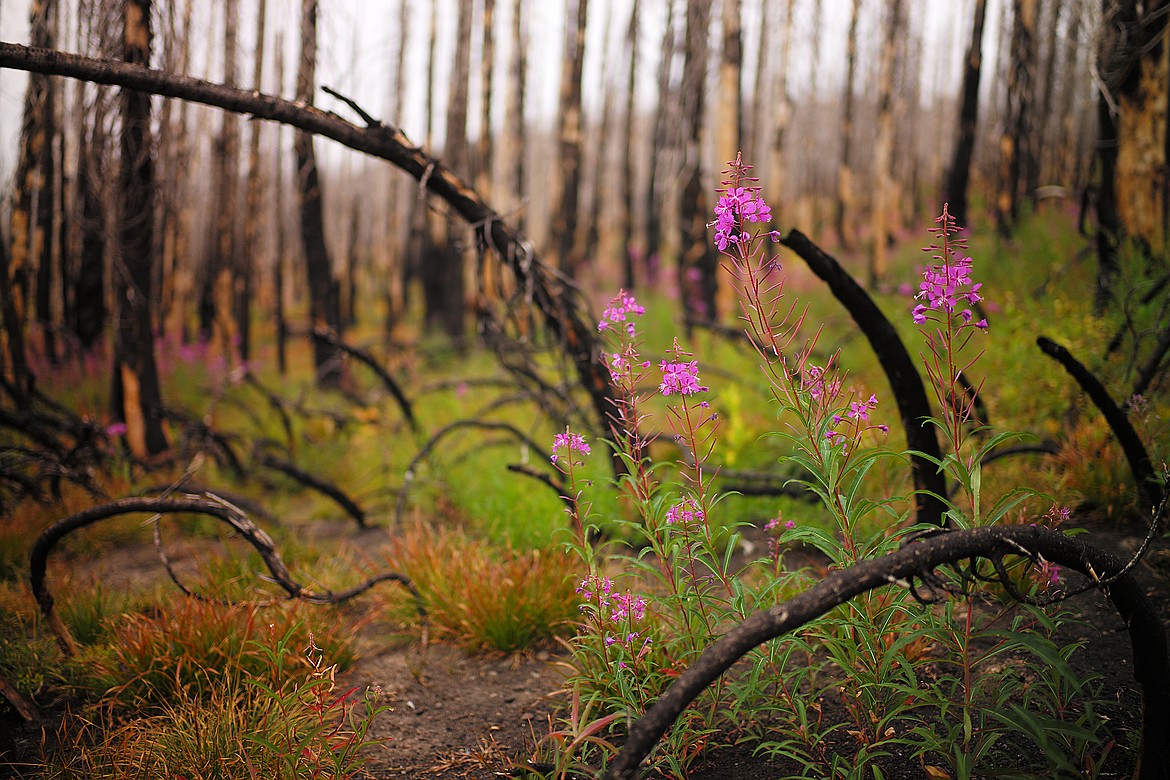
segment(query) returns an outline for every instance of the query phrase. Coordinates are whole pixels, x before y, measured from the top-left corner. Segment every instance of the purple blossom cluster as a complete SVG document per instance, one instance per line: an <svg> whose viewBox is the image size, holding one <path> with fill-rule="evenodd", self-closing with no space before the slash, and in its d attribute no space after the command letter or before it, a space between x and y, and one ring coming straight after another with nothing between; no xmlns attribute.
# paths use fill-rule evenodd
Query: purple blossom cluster
<svg viewBox="0 0 1170 780"><path fill-rule="evenodd" d="M583 434L573 433L567 429L564 433L555 434L553 446L553 452L550 461L555 464L560 456L560 451L564 450L566 454L571 457L574 452L587 456L590 452L590 446L585 440Z"/></svg>
<svg viewBox="0 0 1170 780"><path fill-rule="evenodd" d="M699 504L692 498L687 498L668 509L665 520L667 524L678 524L684 527L703 523L705 519L705 513Z"/></svg>
<svg viewBox="0 0 1170 780"><path fill-rule="evenodd" d="M760 222L766 223L771 220L771 210L762 197L760 187L741 187L735 186L728 188L719 199L715 208L716 219L714 225L716 230L715 241L716 246L721 252L726 250L729 245L739 244L744 238L740 228L743 222L755 223Z"/></svg>
<svg viewBox="0 0 1170 780"><path fill-rule="evenodd" d="M697 361L684 361L670 362L663 360L660 365L663 376L659 388L663 396L677 395L689 396L701 392L706 392L709 388L700 384L698 374Z"/></svg>
<svg viewBox="0 0 1170 780"><path fill-rule="evenodd" d="M801 373L801 388L806 390L814 401L826 403L831 402L840 394L841 386L840 379L834 373L829 371L827 367L823 368L809 363Z"/></svg>
<svg viewBox="0 0 1170 780"><path fill-rule="evenodd" d="M912 313L915 324L922 324L926 322L927 312L933 309L945 311L948 315L953 314L959 306L959 302L964 301L972 306L984 299L979 293L982 283L972 283L970 276L972 261L970 257L948 259L941 265L929 265L925 270L915 298L927 302L915 306ZM971 323L975 317L970 308L964 308L959 311L965 325ZM981 330L989 327L986 319L981 319L973 325Z"/></svg>
<svg viewBox="0 0 1170 780"><path fill-rule="evenodd" d="M635 324L630 317L643 315L645 311L644 307L638 304L633 296L620 289L618 294L610 301L610 305L605 309L597 327L598 331L602 332L613 326L619 326L624 323L625 332L632 338L635 334Z"/></svg>
<svg viewBox="0 0 1170 780"><path fill-rule="evenodd" d="M604 643L607 648L618 646L632 652L636 661L648 653L651 642L650 637L642 637L642 631L634 630L644 618L648 602L643 596L636 596L630 591L618 591L614 589L612 580L608 577L601 577L591 573L576 587L576 592L582 595L585 601L580 607L583 612L591 612L604 631ZM617 667L626 669L626 662L620 661Z"/></svg>
<svg viewBox="0 0 1170 780"><path fill-rule="evenodd" d="M871 395L867 401L852 401L849 408L844 417L835 414L832 419L834 425L839 424L845 419L851 419L861 421L868 421L870 411L877 406L878 402L876 395Z"/></svg>
<svg viewBox="0 0 1170 780"><path fill-rule="evenodd" d="M948 207L944 203L943 211L935 221L940 226L931 230L940 240L941 244L933 244L923 251L935 251L933 257L939 264L926 266L915 299L926 302L917 304L912 312L914 322L920 325L926 323L929 311L943 311L949 319L957 310L964 326L971 325L979 329L985 329L989 326L985 318L974 322L975 316L970 308L959 308L962 302L975 307L983 298L979 292L983 284L971 281L972 258L963 256L957 251L967 248L961 230L949 213Z"/></svg>
<svg viewBox="0 0 1170 780"><path fill-rule="evenodd" d="M856 424L868 422L870 412L879 404L876 395L871 394L868 400L862 401L851 401L848 409L844 415L834 414L830 420L835 427L851 421ZM843 432L831 429L826 432L825 437L833 444L843 444L849 438ZM889 429L884 423L868 427L876 428L884 433L888 433Z"/></svg>

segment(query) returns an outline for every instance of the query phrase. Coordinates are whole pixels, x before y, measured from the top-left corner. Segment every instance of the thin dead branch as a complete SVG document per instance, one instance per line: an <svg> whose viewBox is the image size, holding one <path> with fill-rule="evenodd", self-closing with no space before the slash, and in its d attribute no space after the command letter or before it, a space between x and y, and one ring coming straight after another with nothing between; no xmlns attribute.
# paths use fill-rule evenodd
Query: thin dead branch
<svg viewBox="0 0 1170 780"><path fill-rule="evenodd" d="M273 581L291 598L314 604L338 604L365 592L380 582L395 581L407 588L415 598L418 612L425 628L427 616L420 594L410 579L404 575L394 572L380 574L352 588L336 592L329 590L314 591L298 582L292 577L270 537L235 506L212 495L185 495L177 498L129 497L92 507L60 520L42 533L33 546L30 556L30 581L33 594L44 618L67 656L76 656L79 647L56 611L54 599L47 586L46 575L48 557L59 541L71 533L109 518L130 514L196 514L214 517L228 525L255 549L265 563Z"/></svg>

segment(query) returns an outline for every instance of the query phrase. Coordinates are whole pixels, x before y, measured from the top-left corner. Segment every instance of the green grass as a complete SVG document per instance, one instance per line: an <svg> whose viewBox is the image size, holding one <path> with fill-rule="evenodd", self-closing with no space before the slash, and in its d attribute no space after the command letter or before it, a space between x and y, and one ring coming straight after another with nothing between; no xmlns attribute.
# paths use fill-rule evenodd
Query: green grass
<svg viewBox="0 0 1170 780"><path fill-rule="evenodd" d="M163 357L163 397L221 432L240 435L235 449L251 473L242 481L210 458L192 478L197 484L225 487L264 504L282 525L267 529L298 580L325 588L353 585L359 572L393 566L415 579L430 608L433 636L476 650L511 652L572 634L579 615L575 585L582 572L561 551L568 525L563 502L549 486L505 467L517 463L557 476L543 459L506 434L465 429L448 438L417 466L398 539L389 557L338 553L339 542L354 525L333 502L278 475L255 469L250 443L260 441L345 491L368 510L371 525L390 526L407 466L431 433L458 419L510 422L547 448L564 425L530 403L494 404L513 390L458 387L459 381L507 375L485 350L396 351L391 357L422 427L416 434L364 366L351 366L352 387L362 402L312 388L308 346L293 341L289 377L276 375L269 345L260 343L255 366L261 381L290 404L291 445L281 417L253 386L230 384L211 361ZM260 776L291 777L278 758L237 736L271 715L243 705L242 675L253 675L283 697L273 669L290 672L310 691L316 678L304 652L310 630L332 665L346 666L358 651L343 638L374 609L412 626L414 603L395 587L373 591L356 610L227 608L182 599L168 584L127 593L85 575L70 580L65 571L115 546L149 542L140 517L111 521L69 537L55 553L50 578L62 617L87 652L67 663L38 620L25 587L28 549L39 531L94 500L69 486L58 504L22 503L0 526L0 673L37 698L82 680L96 697L113 690L128 721L70 735L71 746L96 741L76 759L57 755L47 776L148 776L170 761L202 766L183 722L198 723L207 736L205 755L223 754L227 775L244 777L249 760ZM1118 355L1105 357L1105 344L1130 315L1135 333L1148 332L1159 314L1133 303L1150 285L1142 263L1130 256L1118 284L1118 304L1099 317L1091 311L1097 264L1067 216L1048 212L1027 217L1010 243L981 230L972 237L975 279L983 282L991 326L970 379L980 384L994 431L1018 430L1061 443L1060 456L1006 458L985 470L985 503L1023 483L1045 489L1060 503L1124 517L1134 511L1131 477L1111 434L1066 373L1034 346L1039 333L1060 341L1101 377L1115 399L1123 402L1136 374L1129 340ZM654 292L637 292L645 307L642 354L656 363L676 337L695 356L720 426L714 459L724 470L783 471L784 443L767 432L782 429L756 357L742 345L697 329L687 337L675 301ZM904 447L894 399L868 344L843 309L793 256L780 258L793 278L788 295L808 304L807 333L821 327L820 353L836 352L859 396L878 395L874 419L891 425L888 448ZM202 551L190 585L211 597L237 599L280 595L260 580L262 563L238 541L225 543L222 523L181 519L163 522L168 545L186 540ZM732 496L718 504L710 520L726 528L744 522L762 525L779 512L805 526L830 527L820 506L782 497ZM886 290L873 293L914 356L924 349L897 284L916 284L920 238L897 248ZM608 452L594 432L585 470L592 521L610 532L632 511L611 485ZM101 422L108 408L106 379L66 368L40 379L65 404ZM108 495L121 496L178 479L193 455L172 426L180 456L172 469L147 474L119 459L99 478ZM1155 462L1167 456L1170 410L1162 392L1137 424ZM907 467L882 464L863 488L870 499L902 494L910 481ZM656 458L673 465L680 452L662 438L652 448ZM376 327L365 323L349 336L355 343L377 343ZM337 535L309 538L307 523L336 523ZM550 356L540 366L551 377L566 368ZM591 414L583 391L571 397L579 413ZM1048 508L1029 504L1011 522ZM859 275L863 259L841 258ZM665 422L651 417L646 430L662 430ZM662 399L653 398L646 410L660 414ZM615 291L604 289L591 297L601 303ZM666 479L680 472L669 464L659 472ZM421 391L443 381L443 390Z"/></svg>

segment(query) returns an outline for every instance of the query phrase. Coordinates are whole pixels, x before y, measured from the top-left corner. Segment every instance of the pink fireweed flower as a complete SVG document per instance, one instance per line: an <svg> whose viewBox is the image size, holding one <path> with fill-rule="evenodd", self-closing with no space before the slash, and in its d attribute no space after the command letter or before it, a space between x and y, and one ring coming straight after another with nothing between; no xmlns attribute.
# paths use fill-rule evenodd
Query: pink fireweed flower
<svg viewBox="0 0 1170 780"><path fill-rule="evenodd" d="M938 252L932 257L940 263L926 266L915 299L926 302L915 305L912 311L912 317L915 324L925 324L930 311L941 311L948 317L957 313L962 319L962 324L985 330L988 326L985 318L973 323L974 315L970 308L960 308L962 303L972 307L984 300L980 292L982 285L971 280L972 258L960 255L955 250L965 248L965 242L960 235L951 242L950 237L960 231L944 204L943 212L935 221L941 226L932 231L942 239L942 245L932 245L925 250Z"/></svg>
<svg viewBox="0 0 1170 780"><path fill-rule="evenodd" d="M699 384L697 361L670 362L662 360L660 366L663 376L659 389L663 396L678 395L688 396L701 392L706 392L708 388Z"/></svg>
<svg viewBox="0 0 1170 780"><path fill-rule="evenodd" d="M553 446L553 453L551 457L551 462L556 463L560 455L559 451L563 449L570 455L575 452L585 455L590 454L590 447L585 440L583 435L570 432L566 427L566 431L555 435Z"/></svg>
<svg viewBox="0 0 1170 780"><path fill-rule="evenodd" d="M771 209L762 197L762 188L754 183L759 180L748 175L752 166L744 164L738 154L736 159L724 173L729 177L722 182L726 186L714 209L715 219L708 227L715 226L715 244L720 252L726 252L729 246L742 244L753 239L742 231L743 223L766 223L772 219ZM772 232L767 234L775 241L780 237Z"/></svg>
<svg viewBox="0 0 1170 780"><path fill-rule="evenodd" d="M611 326L616 326L624 323L626 333L631 337L635 335L635 324L629 317L640 316L645 313L644 307L638 304L633 296L620 289L618 294L610 301L610 305L604 310L602 318L597 326L599 332L604 331Z"/></svg>
<svg viewBox="0 0 1170 780"><path fill-rule="evenodd" d="M693 498L687 498L673 506L666 512L666 524L678 524L686 527L697 523L701 524L705 519L705 512Z"/></svg>

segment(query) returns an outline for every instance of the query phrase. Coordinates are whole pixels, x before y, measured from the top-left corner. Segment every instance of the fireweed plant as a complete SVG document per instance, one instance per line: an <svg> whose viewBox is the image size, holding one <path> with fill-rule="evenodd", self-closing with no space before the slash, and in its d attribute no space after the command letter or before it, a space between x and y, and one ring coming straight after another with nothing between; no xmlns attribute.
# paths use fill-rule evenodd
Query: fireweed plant
<svg viewBox="0 0 1170 780"><path fill-rule="evenodd" d="M732 560L742 525L712 522L722 497L714 490L712 457L719 423L699 363L677 341L653 360L644 354L636 324L645 309L624 290L609 303L598 326L617 398L612 416L617 452L627 467L618 486L633 519L621 520L632 554L596 549L587 541L593 528L579 478L589 443L569 429L555 437L553 462L566 478L572 542L586 569L579 585L582 619L570 644L574 709L601 713L593 724L576 724L590 738L570 740L578 755L557 757L556 767L581 767L608 758L615 746L599 735L632 723L715 638L750 613L780 603L810 581L808 572L790 571L781 562L783 550L799 545L819 551L829 569L893 551L912 534L939 531L910 522L911 495L873 499L875 466L902 463L907 455L885 447L887 432L878 395L851 387L836 354L814 358L818 332L801 340L805 309L785 301L782 269L769 248L780 236L767 228L772 213L739 157L728 167L715 211L715 243L735 281L745 330L756 350L777 411L776 436L787 446L783 458L803 474L799 481L818 496L836 527L823 528L778 515L764 526L771 537L767 555L734 570ZM883 758L915 759L931 776L968 778L1000 761L1020 770L1020 750L1039 756L1037 768L1092 775L1103 757L1091 685L1070 672L1067 658L1076 647L1057 647L1051 636L1062 618L1005 597L992 573L959 568L933 600L896 584L854 599L797 633L756 648L740 666L695 699L650 758L655 770L679 778L709 744L746 741L795 768L792 777L880 777ZM912 313L925 343L924 364L942 413L933 423L943 431L949 450L936 464L958 487L948 500L948 522L956 527L1020 520L1022 503L1035 491L1015 490L986 510L981 507L979 462L1005 435L985 436L974 417L973 395L961 377L975 368L988 322L976 313L981 296L957 228L944 208ZM1042 561L1023 562L1012 573L1014 585L1034 594L1059 587L1059 572ZM681 454L674 464L651 461L655 436L669 437ZM1039 659L1026 675L1008 661L1024 651ZM1038 522L1056 526L1068 516L1056 506ZM1000 756L1001 742L1015 750Z"/></svg>

